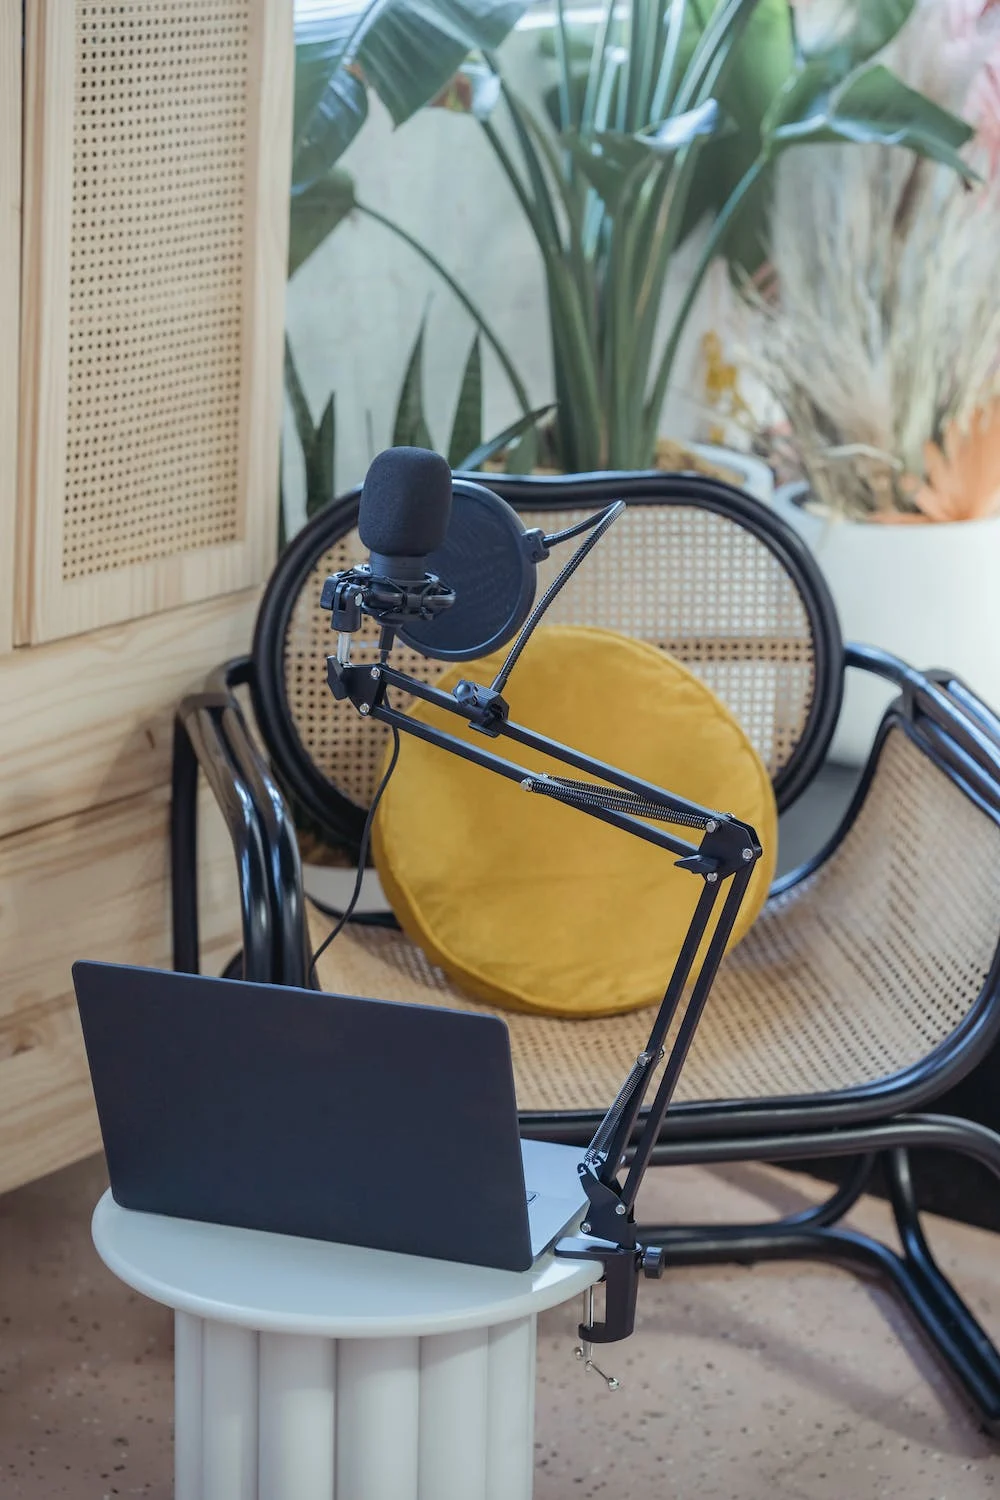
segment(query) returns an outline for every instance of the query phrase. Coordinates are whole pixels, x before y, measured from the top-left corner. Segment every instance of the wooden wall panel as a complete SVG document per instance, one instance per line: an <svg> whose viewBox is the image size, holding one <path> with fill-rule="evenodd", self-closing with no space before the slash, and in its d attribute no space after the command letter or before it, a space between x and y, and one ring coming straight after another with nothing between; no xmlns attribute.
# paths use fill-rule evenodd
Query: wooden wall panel
<svg viewBox="0 0 1000 1500"><path fill-rule="evenodd" d="M293 59L290 0L132 0L122 7L95 0L27 0L24 262L16 641L23 644L52 640L246 587L265 579L275 551Z"/></svg>
<svg viewBox="0 0 1000 1500"><path fill-rule="evenodd" d="M17 649L0 660L0 837L163 784L169 780L173 712L183 694L201 687L207 673L218 664L249 649L258 595L255 589L36 648Z"/></svg>
<svg viewBox="0 0 1000 1500"><path fill-rule="evenodd" d="M71 965L78 957L170 967L167 822L170 797L164 788L0 840L0 1192L67 1164L99 1148L99 1139L71 981ZM207 972L219 972L240 943L235 866L219 814L205 802L201 821L202 919L203 964Z"/></svg>
<svg viewBox="0 0 1000 1500"><path fill-rule="evenodd" d="M14 617L14 557L18 422L18 358L21 164L21 43L22 29L21 0L0 0L0 654L12 646Z"/></svg>

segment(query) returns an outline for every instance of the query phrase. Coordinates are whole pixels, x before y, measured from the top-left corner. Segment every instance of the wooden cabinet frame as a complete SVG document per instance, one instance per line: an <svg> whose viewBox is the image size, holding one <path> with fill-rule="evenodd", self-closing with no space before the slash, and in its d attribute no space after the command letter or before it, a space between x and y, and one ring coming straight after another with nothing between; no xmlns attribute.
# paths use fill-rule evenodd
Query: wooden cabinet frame
<svg viewBox="0 0 1000 1500"><path fill-rule="evenodd" d="M32 645L240 589L264 580L274 557L285 269L286 265L293 54L291 0L171 0L174 12L188 2L209 15L215 7L228 26L246 26L245 76L243 84L201 72L191 90L194 107L228 87L232 114L244 121L241 179L219 185L219 215L241 225L242 265L232 275L242 280L237 438L232 463L218 482L234 489L236 512L223 540L166 548L163 555L115 558L76 575L66 567L66 473L73 431L69 399L74 193L81 193L80 83L85 31L95 11L91 0L27 0L25 56L25 186L21 336L21 435L14 643ZM165 191L188 170L183 139L165 132L162 159L153 121L152 147L136 165L132 158L130 109L140 110L151 94L130 90L127 49L123 47L108 97L118 114L125 188L112 174L106 213L134 214L127 190L133 173L138 196L161 180ZM165 321L198 291L197 273L180 269ZM147 425L131 433L124 429L107 441L111 453L126 443L156 442ZM159 0L139 0L136 24L154 25ZM219 459L210 453L205 464L205 487L214 485ZM110 317L116 313L113 271L105 295ZM185 474L177 471L177 507L185 503ZM94 275L93 245L85 274ZM132 289L128 313L139 306ZM128 483L120 509L127 514Z"/></svg>
<svg viewBox="0 0 1000 1500"><path fill-rule="evenodd" d="M21 55L22 13L21 0L0 0L0 653L10 650L13 640L14 606L14 549L17 477L18 405L19 285L21 221Z"/></svg>

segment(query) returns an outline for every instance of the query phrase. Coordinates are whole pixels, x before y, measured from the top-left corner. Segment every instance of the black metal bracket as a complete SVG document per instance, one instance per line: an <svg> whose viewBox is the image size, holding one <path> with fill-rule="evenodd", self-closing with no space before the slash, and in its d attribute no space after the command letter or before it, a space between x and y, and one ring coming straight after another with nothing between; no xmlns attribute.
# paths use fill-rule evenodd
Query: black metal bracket
<svg viewBox="0 0 1000 1500"><path fill-rule="evenodd" d="M463 679L454 689L454 697L471 726L491 738L497 737L509 719L509 705L498 691Z"/></svg>
<svg viewBox="0 0 1000 1500"><path fill-rule="evenodd" d="M385 686L381 669L370 665L345 663L333 654L327 657L327 681L334 698L340 701L350 701L362 716L370 714L374 706L383 700Z"/></svg>
<svg viewBox="0 0 1000 1500"><path fill-rule="evenodd" d="M631 1335L634 1330L639 1279L660 1279L663 1273L664 1256L660 1246L650 1246L621 1244L589 1237L568 1237L558 1240L553 1250L557 1258L601 1262L603 1269L602 1281L605 1287L605 1315L603 1320L578 1325L579 1337L586 1344L603 1344L617 1342Z"/></svg>
<svg viewBox="0 0 1000 1500"><path fill-rule="evenodd" d="M703 875L711 882L732 876L761 857L762 849L753 830L730 814L721 814L707 825L705 834L695 855L677 861L678 867Z"/></svg>

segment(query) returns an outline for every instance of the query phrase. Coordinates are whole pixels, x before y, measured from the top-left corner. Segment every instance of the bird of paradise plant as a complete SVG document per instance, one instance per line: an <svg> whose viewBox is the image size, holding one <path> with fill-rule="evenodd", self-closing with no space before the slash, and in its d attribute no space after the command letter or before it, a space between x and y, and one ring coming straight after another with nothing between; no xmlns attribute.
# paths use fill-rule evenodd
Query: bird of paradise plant
<svg viewBox="0 0 1000 1500"><path fill-rule="evenodd" d="M746 209L765 186L774 163L792 148L831 141L904 147L972 177L959 151L972 133L965 123L906 84L874 57L899 32L915 0L859 0L841 7L848 20L826 35L798 29L790 0L633 0L622 15L618 0L605 0L585 59L572 44L572 17L558 0L551 21L556 70L556 130L534 112L507 75L493 32L513 24L521 5L504 0L386 0L396 18L412 13L447 35L450 75L464 70L463 87L445 91L449 105L476 118L532 232L545 273L557 406L549 461L567 470L646 467L653 461L662 409L685 327L705 275ZM322 224L324 196L345 186L329 169L368 81L375 85L397 120L413 110L416 92L405 76L427 57L371 43L375 22L329 52L309 56L309 99L297 191ZM707 228L695 267L674 310L667 309L667 279L725 141L735 133L744 154L741 173L713 204L709 193ZM447 281L493 346L526 414L529 406L523 384L481 312L451 277ZM751 110L735 108L733 86L741 68L757 89ZM318 229L305 226L301 244L315 243ZM362 211L384 223L385 218L367 204Z"/></svg>

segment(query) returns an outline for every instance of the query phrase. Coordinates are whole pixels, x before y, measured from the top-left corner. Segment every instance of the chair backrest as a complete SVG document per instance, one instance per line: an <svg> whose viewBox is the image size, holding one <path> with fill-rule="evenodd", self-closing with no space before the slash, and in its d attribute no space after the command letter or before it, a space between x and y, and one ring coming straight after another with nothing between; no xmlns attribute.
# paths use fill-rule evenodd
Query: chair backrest
<svg viewBox="0 0 1000 1500"><path fill-rule="evenodd" d="M771 773L780 808L797 798L823 760L839 714L844 670L843 649L835 610L822 576L798 537L770 508L729 486L696 475L630 474L553 478L463 475L487 484L517 509L527 525L555 531L619 498L629 507L555 600L547 622L598 625L638 637L677 657L706 682L737 716ZM325 657L332 649L328 617L318 606L326 576L365 557L356 530L359 491L354 491L310 521L283 554L262 600L255 634L252 685L256 717L280 781L331 842L356 846L383 758L386 732L333 699L326 684ZM437 676L442 665L397 646L402 669L425 680ZM569 553L561 547L540 570L539 593ZM358 641L375 644L375 631L368 628Z"/></svg>

